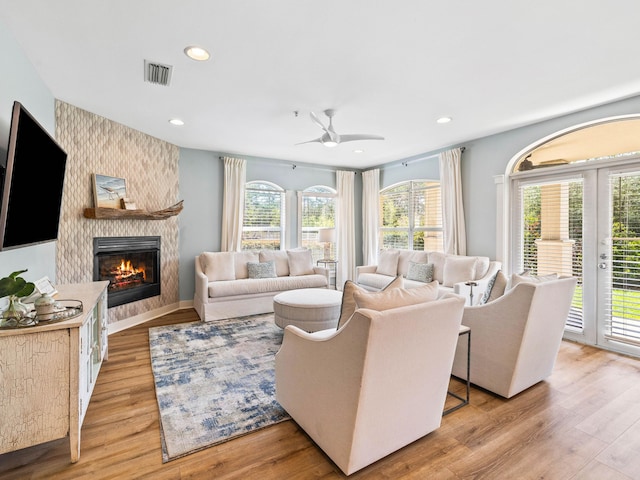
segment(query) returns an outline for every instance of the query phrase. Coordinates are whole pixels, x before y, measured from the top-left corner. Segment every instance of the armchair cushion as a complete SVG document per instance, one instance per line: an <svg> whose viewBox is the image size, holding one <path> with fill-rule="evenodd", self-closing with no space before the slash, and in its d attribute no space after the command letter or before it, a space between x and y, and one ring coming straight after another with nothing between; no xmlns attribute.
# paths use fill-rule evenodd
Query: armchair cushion
<svg viewBox="0 0 640 480"><path fill-rule="evenodd" d="M354 282L347 280L344 285L343 290L343 294L339 320L338 321L337 329L340 329L351 317L354 313L357 307L354 295L357 293L366 293L367 290L359 286ZM398 276L388 284L382 291L385 291L399 288L403 288L404 280L402 276Z"/></svg>
<svg viewBox="0 0 640 480"><path fill-rule="evenodd" d="M437 299L438 295L438 282L434 281L426 285L410 289L399 288L391 289L373 293L369 292L355 292L353 295L357 308L365 308L378 311L382 311L395 308L429 302Z"/></svg>
<svg viewBox="0 0 640 480"><path fill-rule="evenodd" d="M288 250L287 252L289 263L290 276L310 275L314 273L312 254L311 250L306 249L304 250Z"/></svg>
<svg viewBox="0 0 640 480"><path fill-rule="evenodd" d="M397 250L385 250L380 253L376 273L395 277L397 275L398 267L398 261L400 252Z"/></svg>
<svg viewBox="0 0 640 480"><path fill-rule="evenodd" d="M555 273L538 276L531 275L530 273L519 274L513 273L511 276L511 280L509 284L508 289L515 287L518 283L539 283L557 279L559 274Z"/></svg>
<svg viewBox="0 0 640 480"><path fill-rule="evenodd" d="M413 280L422 282L426 283L430 283L433 279L433 273L434 265L427 263L419 263L410 261L406 277L409 280Z"/></svg>

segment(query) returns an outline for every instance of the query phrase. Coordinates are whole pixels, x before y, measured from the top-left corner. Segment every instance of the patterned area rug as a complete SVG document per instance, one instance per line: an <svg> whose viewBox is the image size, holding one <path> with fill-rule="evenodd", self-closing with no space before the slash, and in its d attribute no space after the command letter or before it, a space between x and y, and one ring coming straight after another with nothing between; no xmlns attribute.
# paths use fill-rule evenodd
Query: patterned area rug
<svg viewBox="0 0 640 480"><path fill-rule="evenodd" d="M198 322L151 328L149 332L151 360L159 409L163 450L163 463L280 422L290 418L275 398L275 355L282 342L283 331L274 324L273 313L218 321L208 323Z"/></svg>

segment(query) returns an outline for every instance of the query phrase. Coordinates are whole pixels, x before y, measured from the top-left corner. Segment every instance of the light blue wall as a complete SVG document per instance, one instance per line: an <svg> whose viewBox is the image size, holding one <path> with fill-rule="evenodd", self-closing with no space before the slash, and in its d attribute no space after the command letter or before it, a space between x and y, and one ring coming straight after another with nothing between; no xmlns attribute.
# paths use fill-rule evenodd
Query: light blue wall
<svg viewBox="0 0 640 480"><path fill-rule="evenodd" d="M31 114L54 136L55 132L55 100L51 93L41 80L33 66L27 59L20 47L5 27L0 23L0 56L3 64L2 73L0 77L0 162L5 165L12 108L14 100L20 101ZM28 269L23 276L28 281L36 280L46 275L54 282L56 281L56 268L55 241L35 246L4 251L0 252L0 277L4 277L14 271ZM37 217L37 207L34 207L34 217Z"/></svg>
<svg viewBox="0 0 640 480"><path fill-rule="evenodd" d="M496 193L495 176L504 174L510 160L523 149L539 140L562 130L591 121L623 115L640 113L640 95L625 100L604 105L521 128L471 141L465 143L466 149L462 157L462 175L465 215L467 230L467 253L473 255L486 255L496 258Z"/></svg>
<svg viewBox="0 0 640 480"><path fill-rule="evenodd" d="M182 148L180 152L180 198L184 200L184 208L180 215L180 300L192 300L194 291L194 257L204 251L220 251L224 173L223 161L218 158L225 154L220 153ZM292 248L297 246L297 192L316 185L323 185L336 189L336 169L330 167L299 163L293 168L294 163L273 159L234 155L228 155L247 160L246 177L247 181L264 180L278 185L286 191L287 207L287 224L291 228L286 233L286 247ZM361 175L357 174L355 179L356 245L362 245L360 216L362 190ZM361 262L361 251L357 260Z"/></svg>

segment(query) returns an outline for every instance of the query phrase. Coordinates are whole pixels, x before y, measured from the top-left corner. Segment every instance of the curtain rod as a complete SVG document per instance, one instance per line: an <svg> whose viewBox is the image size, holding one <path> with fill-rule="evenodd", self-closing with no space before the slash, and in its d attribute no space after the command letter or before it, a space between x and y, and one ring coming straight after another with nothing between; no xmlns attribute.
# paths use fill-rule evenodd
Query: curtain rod
<svg viewBox="0 0 640 480"><path fill-rule="evenodd" d="M410 160L404 161L395 165L408 166L410 162L411 163L424 160L435 158L439 158L440 154L448 150L444 150L444 151L426 156L421 157ZM459 147L462 154L466 149L466 147Z"/></svg>
<svg viewBox="0 0 640 480"><path fill-rule="evenodd" d="M304 163L298 164L294 163L290 163L279 161L272 161L269 163L273 164L291 167L294 171L297 168L307 168L317 170L333 172L339 171L343 171L345 170L337 167L334 168L322 167L313 165L309 165ZM358 174L360 172L353 170L348 170L346 171L351 171L355 174ZM218 156L219 160L223 160L225 158L222 156Z"/></svg>

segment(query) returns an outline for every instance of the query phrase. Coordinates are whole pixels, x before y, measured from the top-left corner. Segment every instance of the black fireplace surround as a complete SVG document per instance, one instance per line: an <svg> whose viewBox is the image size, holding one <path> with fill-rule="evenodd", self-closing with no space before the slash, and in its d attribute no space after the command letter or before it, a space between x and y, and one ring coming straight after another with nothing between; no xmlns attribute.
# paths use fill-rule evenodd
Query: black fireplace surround
<svg viewBox="0 0 640 480"><path fill-rule="evenodd" d="M160 286L160 249L161 241L159 236L136 236L132 237L94 237L94 254L93 277L94 281L106 280L110 282L107 289L108 303L109 308L147 298L160 295L161 291Z"/></svg>

